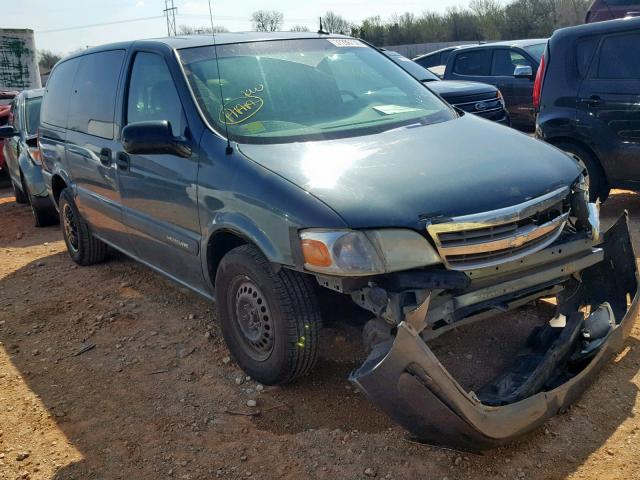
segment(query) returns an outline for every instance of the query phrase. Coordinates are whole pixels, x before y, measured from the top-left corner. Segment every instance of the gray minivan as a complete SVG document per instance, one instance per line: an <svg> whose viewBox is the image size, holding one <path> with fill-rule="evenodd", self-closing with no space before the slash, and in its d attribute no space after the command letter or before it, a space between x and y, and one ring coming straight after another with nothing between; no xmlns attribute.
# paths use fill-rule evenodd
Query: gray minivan
<svg viewBox="0 0 640 480"><path fill-rule="evenodd" d="M58 215L49 195L43 179L41 167L42 163L37 141L37 132L39 125L41 103L44 90L39 89L21 91L12 101L8 124L0 128L0 138L4 138L3 150L9 176L12 184L16 202L29 205L33 215L35 226L39 227L51 225L58 222Z"/></svg>
<svg viewBox="0 0 640 480"><path fill-rule="evenodd" d="M327 295L350 299L373 317L363 328L370 354L350 378L374 403L423 441L476 450L499 445L535 427L576 397L628 335L637 311L636 265L624 216L601 237L596 204L589 204L582 171L577 162L560 150L503 126L452 108L378 50L346 36L303 33L244 33L207 36L128 42L93 48L61 60L52 71L43 101L39 142L50 195L60 210L63 236L72 259L83 266L100 262L111 246L216 302L216 316L232 356L247 373L264 384L284 384L308 373L317 360L322 319L319 301ZM428 346L432 340L463 325L551 296L558 306L554 321L543 320L512 360L479 390L466 387L450 375Z"/></svg>

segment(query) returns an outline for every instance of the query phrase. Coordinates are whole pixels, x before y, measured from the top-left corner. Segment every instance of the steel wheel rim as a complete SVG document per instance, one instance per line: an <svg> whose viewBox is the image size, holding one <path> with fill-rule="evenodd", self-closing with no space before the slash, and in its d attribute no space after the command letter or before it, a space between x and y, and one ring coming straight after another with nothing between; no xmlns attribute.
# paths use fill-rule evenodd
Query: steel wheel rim
<svg viewBox="0 0 640 480"><path fill-rule="evenodd" d="M264 361L270 356L274 346L274 333L272 315L266 297L258 286L248 277L240 277L236 283L234 301L234 316L235 324L243 342L242 343L247 354L253 359L259 361Z"/></svg>
<svg viewBox="0 0 640 480"><path fill-rule="evenodd" d="M65 237L67 241L68 246L74 253L78 251L79 247L79 243L78 230L77 225L76 218L69 204L65 204L63 208L63 225Z"/></svg>

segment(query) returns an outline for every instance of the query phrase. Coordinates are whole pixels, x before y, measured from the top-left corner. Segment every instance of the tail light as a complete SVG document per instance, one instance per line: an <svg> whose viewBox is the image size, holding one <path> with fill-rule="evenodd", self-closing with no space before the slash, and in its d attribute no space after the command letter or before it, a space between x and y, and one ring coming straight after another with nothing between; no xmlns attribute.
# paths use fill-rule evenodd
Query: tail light
<svg viewBox="0 0 640 480"><path fill-rule="evenodd" d="M42 159L40 150L37 146L35 147L29 147L28 150L29 155L33 163L38 165L42 165Z"/></svg>
<svg viewBox="0 0 640 480"><path fill-rule="evenodd" d="M540 104L541 92L545 71L545 55L543 54L541 58L541 61L535 77L533 92L533 105L536 111L539 110Z"/></svg>
<svg viewBox="0 0 640 480"><path fill-rule="evenodd" d="M46 163L42 161L41 138L41 133L39 128L38 127L37 134L37 146L32 149L30 149L30 153L32 153L31 150L38 150L36 151L38 152L33 154L37 155L37 160L33 155L32 158L36 164L37 163L41 166L43 170L49 171L49 170Z"/></svg>

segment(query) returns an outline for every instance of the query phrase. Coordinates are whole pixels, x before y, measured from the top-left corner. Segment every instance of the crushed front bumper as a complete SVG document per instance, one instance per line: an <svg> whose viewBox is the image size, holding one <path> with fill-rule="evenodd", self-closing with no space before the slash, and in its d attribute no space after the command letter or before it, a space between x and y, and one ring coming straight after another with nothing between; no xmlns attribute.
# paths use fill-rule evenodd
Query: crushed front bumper
<svg viewBox="0 0 640 480"><path fill-rule="evenodd" d="M563 369L561 363L567 361L568 355L548 355L553 368L563 370L562 383L556 381L553 386L541 386L531 395L512 403L497 406L485 404L473 393L466 392L441 364L419 334L407 320L399 324L395 338L377 345L364 363L350 378L374 404L421 441L463 450L477 451L499 446L535 428L578 398L591 382L597 373L623 346L624 340L630 333L638 313L638 272L629 234L626 214L604 235L604 241L600 246L604 251L604 260L581 271L579 287L572 294L561 299L558 310L568 316L575 315L580 307L587 305L594 309L606 302L613 315L613 327L595 353L581 364L579 369ZM576 342L576 336L565 336L571 342Z"/></svg>

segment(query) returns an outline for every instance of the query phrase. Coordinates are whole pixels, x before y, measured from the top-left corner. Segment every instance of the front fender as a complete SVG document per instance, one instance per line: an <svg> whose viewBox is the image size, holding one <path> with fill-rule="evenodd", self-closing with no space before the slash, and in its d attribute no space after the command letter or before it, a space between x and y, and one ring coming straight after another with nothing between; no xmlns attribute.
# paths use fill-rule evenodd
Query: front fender
<svg viewBox="0 0 640 480"><path fill-rule="evenodd" d="M18 162L22 173L23 179L32 195L38 197L46 197L48 194L47 187L44 180L41 166L33 163L26 152L22 152L19 157Z"/></svg>
<svg viewBox="0 0 640 480"><path fill-rule="evenodd" d="M208 281L212 284L207 263L212 252L208 251L210 247L210 240L218 234L224 232L233 234L247 242L255 245L272 264L294 266L295 262L291 250L290 231L285 222L267 222L266 226L261 227L251 218L239 212L219 212L212 217L211 221L203 231L201 249L202 266Z"/></svg>

